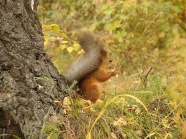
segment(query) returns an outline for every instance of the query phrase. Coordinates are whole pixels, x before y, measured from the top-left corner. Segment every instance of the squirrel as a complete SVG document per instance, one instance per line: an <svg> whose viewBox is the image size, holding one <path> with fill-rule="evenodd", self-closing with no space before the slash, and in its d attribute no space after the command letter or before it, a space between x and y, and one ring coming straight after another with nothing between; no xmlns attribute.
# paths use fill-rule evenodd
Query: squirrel
<svg viewBox="0 0 186 139"><path fill-rule="evenodd" d="M85 53L79 57L80 58L70 65L70 66L67 70L65 77L67 81L71 83L76 80L78 82L78 86L81 92L84 99L89 100L94 103L104 92L103 92L101 87L101 83L106 81L107 80L112 76L113 76L117 75L115 71L108 70L113 66L112 61L112 60L108 58L108 56L107 51L103 49L103 44L102 44L97 36L91 32L87 30L84 30L80 32L78 36L78 40Z"/></svg>
<svg viewBox="0 0 186 139"><path fill-rule="evenodd" d="M97 69L92 73L90 74L86 77L80 82L80 90L81 88L83 98L91 101L92 102L96 102L98 98L100 98L104 93L104 92L101 87L101 83L106 81L111 77L116 75L116 72L114 71L112 71L109 69L113 67L112 60L108 58L107 53L106 51L102 49L100 53L101 55L100 62L101 62Z"/></svg>

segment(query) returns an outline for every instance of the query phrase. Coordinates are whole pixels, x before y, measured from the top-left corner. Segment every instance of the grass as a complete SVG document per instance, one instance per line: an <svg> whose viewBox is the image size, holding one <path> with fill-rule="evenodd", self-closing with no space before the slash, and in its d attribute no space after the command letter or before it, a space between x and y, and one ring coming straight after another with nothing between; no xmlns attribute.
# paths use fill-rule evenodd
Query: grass
<svg viewBox="0 0 186 139"><path fill-rule="evenodd" d="M68 139L141 139L186 139L186 96L185 65L186 51L185 47L186 42L185 37L185 33L179 29L177 25L174 26L172 20L168 20L165 15L172 15L172 13L165 9L162 16L162 12L153 8L159 5L160 10L161 6L157 3L147 10L153 9L155 10L142 15L135 11L140 11L140 4L135 8L128 9L127 15L130 20L125 21L131 28L118 29L112 33L117 37L117 32L127 31L127 36L122 37L125 41L118 43L111 44L109 48L113 51L112 55L119 71L118 77L114 77L103 85L106 93L104 98L93 104L82 99L77 94L69 96L59 103L61 108L60 113L50 118L50 123L46 123L45 132L49 133L48 138L53 139L63 138ZM58 24L61 25L62 33L56 34L45 31L45 49L53 59L53 61L60 73L64 73L70 61L74 61L76 51L69 52L61 46L73 46L74 39L69 31L65 32L66 28L61 22L65 17L54 18L50 15L50 21L52 22L59 20ZM87 21L87 19L83 21L83 26L90 26L85 23L90 23L95 22L96 25L100 21ZM61 14L61 10L66 11L65 7L60 8L58 4L60 11L53 15ZM121 10L117 8L116 13L110 14L113 16L121 16L116 14ZM103 25L102 29L110 23L108 19ZM69 89L70 94L74 94L72 89L73 85ZM163 28L159 30L158 28L162 23ZM69 12L75 15L77 14L70 10ZM146 12L145 7L141 6L142 9ZM97 17L93 11L93 17ZM170 30L166 31L163 29L168 29L170 26ZM64 33L70 38L64 37ZM121 12L128 7L124 7ZM52 38L56 37L55 42ZM110 21L116 21L111 18ZM166 6L168 9L171 5ZM71 16L68 13L67 17ZM151 66L154 69L151 71ZM176 20L178 18L172 18ZM78 18L79 21L79 13Z"/></svg>
<svg viewBox="0 0 186 139"><path fill-rule="evenodd" d="M21 139L21 138L13 134L0 134L0 137L4 138L3 139L8 137L12 137L16 139Z"/></svg>
<svg viewBox="0 0 186 139"><path fill-rule="evenodd" d="M123 139L127 138L132 139L167 139L171 138L176 139L181 139L181 129L180 120L183 122L185 118L177 120L178 113L183 114L181 111L181 106L185 100L183 99L178 103L171 99L171 92L176 90L172 89L172 83L164 86L161 79L157 79L152 75L150 80L149 80L147 88L143 88L140 83L140 81L137 85L135 81L134 83L137 87L133 90L131 90L131 82L119 83L121 81L120 78L115 78L110 82L105 85L105 89L109 88L111 84L117 84L124 85L128 84L128 89L125 89L125 91L118 93L117 88L121 88L119 87L115 88L115 91L108 91L103 100L99 100L94 104L92 104L88 101L81 99L77 94L75 99L74 96L67 97L61 108L61 112L57 116L51 117L51 122L46 125L47 132L50 133L49 136L51 139L64 138L70 138L74 139L78 138L83 139L101 139L114 138ZM160 87L154 87L158 85Z"/></svg>

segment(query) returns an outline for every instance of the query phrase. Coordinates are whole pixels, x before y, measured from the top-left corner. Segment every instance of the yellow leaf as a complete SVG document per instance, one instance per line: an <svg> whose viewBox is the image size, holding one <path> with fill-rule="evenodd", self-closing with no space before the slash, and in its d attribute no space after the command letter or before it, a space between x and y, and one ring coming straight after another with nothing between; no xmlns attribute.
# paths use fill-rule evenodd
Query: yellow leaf
<svg viewBox="0 0 186 139"><path fill-rule="evenodd" d="M44 35L44 40L47 41L48 41L48 36L46 35Z"/></svg>
<svg viewBox="0 0 186 139"><path fill-rule="evenodd" d="M73 46L74 50L77 51L79 50L80 46L79 44L75 43Z"/></svg>
<svg viewBox="0 0 186 139"><path fill-rule="evenodd" d="M58 24L51 24L50 26L54 27L59 26Z"/></svg>
<svg viewBox="0 0 186 139"><path fill-rule="evenodd" d="M71 105L71 102L69 98L67 97L66 96L63 100L63 106L66 106L64 107L69 106Z"/></svg>
<svg viewBox="0 0 186 139"><path fill-rule="evenodd" d="M62 102L57 100L56 100L53 102L59 105L62 106Z"/></svg>
<svg viewBox="0 0 186 139"><path fill-rule="evenodd" d="M61 43L65 44L69 42L67 41L62 41Z"/></svg>
<svg viewBox="0 0 186 139"><path fill-rule="evenodd" d="M49 30L53 27L50 25L43 25L42 28L42 30Z"/></svg>
<svg viewBox="0 0 186 139"><path fill-rule="evenodd" d="M49 43L47 41L44 41L44 46L45 46Z"/></svg>
<svg viewBox="0 0 186 139"><path fill-rule="evenodd" d="M118 139L118 137L114 134L116 133L111 132L111 137L114 139Z"/></svg>
<svg viewBox="0 0 186 139"><path fill-rule="evenodd" d="M68 47L67 50L70 54L73 50L73 47Z"/></svg>
<svg viewBox="0 0 186 139"><path fill-rule="evenodd" d="M52 28L53 31L57 34L59 34L60 33L60 29L59 25L55 24L51 24Z"/></svg>
<svg viewBox="0 0 186 139"><path fill-rule="evenodd" d="M61 50L62 50L66 49L67 46L66 45L62 45L61 47L60 45Z"/></svg>
<svg viewBox="0 0 186 139"><path fill-rule="evenodd" d="M79 100L78 98L76 102L78 106L87 106L88 104L88 106L93 104L91 102L91 101L83 99L80 98Z"/></svg>
<svg viewBox="0 0 186 139"><path fill-rule="evenodd" d="M48 43L48 36L46 35L44 35L44 45L46 46Z"/></svg>
<svg viewBox="0 0 186 139"><path fill-rule="evenodd" d="M79 55L80 55L85 52L84 51L83 49L80 50L76 53Z"/></svg>
<svg viewBox="0 0 186 139"><path fill-rule="evenodd" d="M117 21L114 22L114 26L117 28L121 27L121 25L120 21L115 20Z"/></svg>

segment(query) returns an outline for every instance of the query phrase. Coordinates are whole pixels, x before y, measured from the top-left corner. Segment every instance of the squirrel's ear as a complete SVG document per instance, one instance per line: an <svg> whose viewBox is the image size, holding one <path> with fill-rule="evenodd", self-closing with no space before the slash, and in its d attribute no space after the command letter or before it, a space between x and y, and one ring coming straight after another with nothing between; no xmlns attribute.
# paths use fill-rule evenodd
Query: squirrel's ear
<svg viewBox="0 0 186 139"><path fill-rule="evenodd" d="M103 57L107 57L107 52L106 51L102 49L101 52L101 56Z"/></svg>

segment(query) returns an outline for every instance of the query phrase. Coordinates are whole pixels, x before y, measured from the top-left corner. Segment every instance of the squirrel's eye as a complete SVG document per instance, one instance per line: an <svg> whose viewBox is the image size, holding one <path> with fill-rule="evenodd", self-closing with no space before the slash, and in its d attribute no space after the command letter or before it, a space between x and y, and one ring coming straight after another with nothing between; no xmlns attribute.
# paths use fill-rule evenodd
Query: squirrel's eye
<svg viewBox="0 0 186 139"><path fill-rule="evenodd" d="M109 60L109 62L112 62L112 60Z"/></svg>

